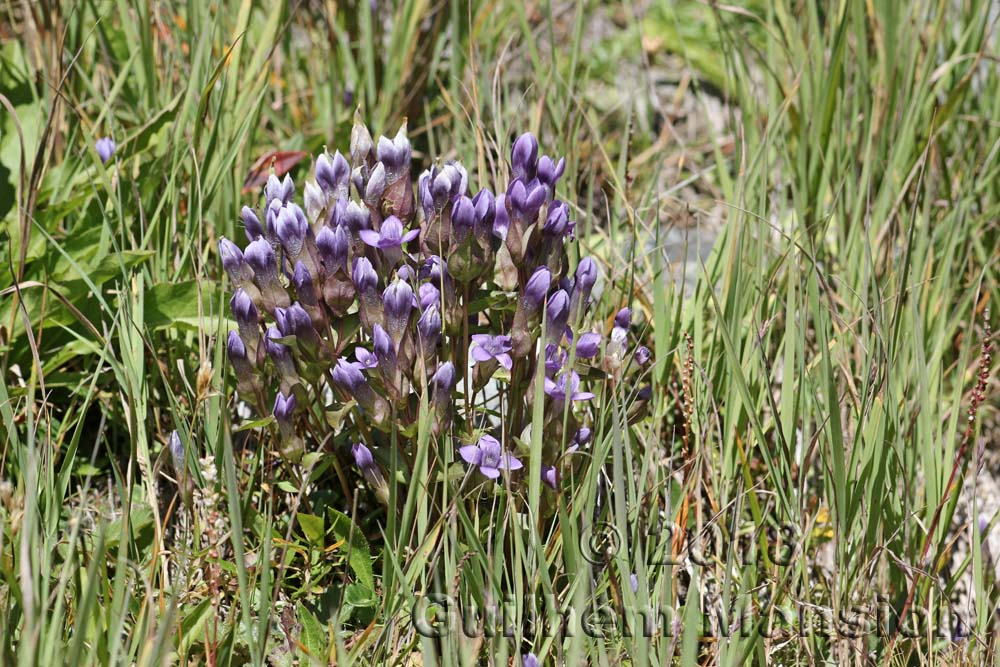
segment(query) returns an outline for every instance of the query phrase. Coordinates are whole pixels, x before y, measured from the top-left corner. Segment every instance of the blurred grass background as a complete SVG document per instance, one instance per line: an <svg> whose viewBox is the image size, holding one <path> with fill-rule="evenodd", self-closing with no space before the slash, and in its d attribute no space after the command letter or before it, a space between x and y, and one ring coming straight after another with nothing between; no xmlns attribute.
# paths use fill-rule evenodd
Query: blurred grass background
<svg viewBox="0 0 1000 667"><path fill-rule="evenodd" d="M998 305L1000 96L997 92L997 4L985 1L779 0L773 3L433 1L190 2L46 0L0 7L0 215L8 276L0 284L0 430L0 664L477 664L505 664L531 649L547 664L954 664L995 662L995 577L988 542L1000 500L989 496L998 462L996 379L988 371L981 400L975 390ZM374 131L392 135L405 118L419 169L438 157L462 159L475 183L495 180L513 137L529 129L569 164L560 195L579 211L581 253L595 253L622 289L606 291L604 313L631 302L657 354L649 419L627 426L635 389L607 399L587 473L572 494L557 499L559 528L543 535L504 504L431 526L419 506L386 542L379 526L349 512L291 517L281 510L300 490L321 506L322 489L275 478L245 446L222 348L227 312L215 242L236 232L239 207L260 195L242 188L256 161L272 151L346 150L355 108ZM681 619L679 634L553 637L519 627L514 637L432 640L416 634L408 617L421 596L435 591L484 603L535 590L580 609L669 608ZM171 429L181 431L194 481L206 494L198 512L182 509L164 445ZM912 640L880 625L875 593L893 617L958 612ZM855 638L781 626L803 609L872 629ZM788 565L765 557L736 560L737 544L767 546L785 526L798 546ZM587 561L587 535L597 525L615 525L626 542L594 567ZM716 557L693 563L677 533L719 535ZM714 608L749 610L743 633L721 638ZM93 144L102 135L118 142L113 162L102 166ZM290 169L299 184L312 167L308 156ZM684 564L664 566L663 552L677 552ZM782 628L769 638L758 633L770 620Z"/></svg>

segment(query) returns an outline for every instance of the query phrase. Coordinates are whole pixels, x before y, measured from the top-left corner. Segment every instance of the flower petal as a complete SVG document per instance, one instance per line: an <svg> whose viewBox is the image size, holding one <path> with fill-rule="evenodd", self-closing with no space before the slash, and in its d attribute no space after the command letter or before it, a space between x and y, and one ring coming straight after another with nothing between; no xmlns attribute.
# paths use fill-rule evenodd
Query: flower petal
<svg viewBox="0 0 1000 667"><path fill-rule="evenodd" d="M364 243L370 246L377 247L379 244L381 238L378 232L368 229L363 230L359 230L358 235Z"/></svg>
<svg viewBox="0 0 1000 667"><path fill-rule="evenodd" d="M499 477L500 473L499 469L491 467L485 466L481 466L480 471L483 475L491 479L495 479Z"/></svg>
<svg viewBox="0 0 1000 667"><path fill-rule="evenodd" d="M500 365L508 371L512 370L512 357L508 354L504 353L496 356L496 358Z"/></svg>
<svg viewBox="0 0 1000 667"><path fill-rule="evenodd" d="M517 470L522 468L523 464L516 458L512 455L508 453L504 453L502 463L502 468L509 470Z"/></svg>
<svg viewBox="0 0 1000 667"><path fill-rule="evenodd" d="M595 394L590 392L576 392L572 394L572 401L578 401L589 400L595 397Z"/></svg>
<svg viewBox="0 0 1000 667"><path fill-rule="evenodd" d="M478 362L485 362L493 359L493 355L492 355L484 348L477 345L472 347L470 353L474 360Z"/></svg>
<svg viewBox="0 0 1000 667"><path fill-rule="evenodd" d="M419 229L415 229L408 232L402 236L401 241L403 243L407 243L411 241L416 238L419 234L420 230Z"/></svg>
<svg viewBox="0 0 1000 667"><path fill-rule="evenodd" d="M482 455L481 451L477 445L465 445L458 450L462 458L468 463L474 465L478 465L481 459Z"/></svg>

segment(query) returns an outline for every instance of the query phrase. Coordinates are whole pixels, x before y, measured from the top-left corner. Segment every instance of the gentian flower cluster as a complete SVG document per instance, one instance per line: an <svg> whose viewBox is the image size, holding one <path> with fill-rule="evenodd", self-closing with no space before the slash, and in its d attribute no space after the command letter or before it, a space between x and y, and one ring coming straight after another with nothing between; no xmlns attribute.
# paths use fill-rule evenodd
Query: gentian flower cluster
<svg viewBox="0 0 1000 667"><path fill-rule="evenodd" d="M575 228L569 205L554 197L566 160L540 156L536 137L525 133L512 144L509 181L502 190L473 189L467 169L457 162L437 162L413 181L410 144L404 125L394 137L373 140L367 128L356 122L348 155L323 153L315 159L313 179L304 183L302 205L296 202L297 187L290 177L270 175L258 207L245 206L240 213L248 242L242 247L224 237L219 243L220 258L233 288L228 353L241 399L272 415L281 458L293 463L324 442L335 442L338 456L386 504L390 460L408 465L420 427L432 432L437 460L463 467L470 479L524 481L528 448L523 439L530 429L543 428L542 482L557 490L568 454L590 441L591 405L626 357L630 319L627 308L617 315L610 337L602 329L603 316L592 321L589 310L602 271L594 258L571 259ZM530 423L536 394L544 399L544 424Z"/></svg>

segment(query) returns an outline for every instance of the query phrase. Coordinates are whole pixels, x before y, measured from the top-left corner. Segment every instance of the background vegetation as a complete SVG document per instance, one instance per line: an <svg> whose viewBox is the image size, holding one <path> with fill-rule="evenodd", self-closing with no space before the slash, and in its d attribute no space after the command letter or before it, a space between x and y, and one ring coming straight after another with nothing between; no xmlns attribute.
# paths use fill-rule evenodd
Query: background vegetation
<svg viewBox="0 0 1000 667"><path fill-rule="evenodd" d="M988 541L1000 499L991 498L1000 434L989 332L999 306L1000 192L997 6L988 1L782 0L722 6L691 1L647 3L399 1L44 2L5 4L0 29L0 216L7 277L0 288L0 480L0 664L476 664L507 664L531 650L546 664L871 664L946 664L994 661L997 594ZM474 181L496 171L514 136L529 129L568 164L560 196L578 207L580 248L601 258L617 287L606 291L603 313L630 302L656 356L648 418L628 427L636 387L606 401L584 476L558 498L558 528L544 533L518 515L484 506L464 520L429 524L419 505L389 532L381 520L325 504L323 483L286 480L254 454L270 435L234 406L223 345L229 326L217 239L235 235L240 205L260 196L243 184L268 152L346 149L355 107L375 132L390 134L407 118L417 165L438 157L462 159ZM415 632L410 613L431 592L479 602L514 599L514 636L432 639ZM618 625L603 636L555 635L525 623L533 590L576 609L607 608ZM199 502L182 504L165 444L174 428L182 434ZM673 609L678 622L651 638L623 629L624 609ZM869 629L858 637L796 630L802 612ZM743 631L724 638L717 610L746 609ZM118 143L114 160L102 166L93 141L109 134ZM914 639L895 631L899 617L932 619ZM687 290L677 288L671 260L689 254ZM691 536L711 535L715 548L690 558ZM710 254L684 253L684 241L714 243ZM794 547L791 558L772 557L778 538ZM290 167L296 180L310 172L309 157ZM613 526L617 544L590 539Z"/></svg>

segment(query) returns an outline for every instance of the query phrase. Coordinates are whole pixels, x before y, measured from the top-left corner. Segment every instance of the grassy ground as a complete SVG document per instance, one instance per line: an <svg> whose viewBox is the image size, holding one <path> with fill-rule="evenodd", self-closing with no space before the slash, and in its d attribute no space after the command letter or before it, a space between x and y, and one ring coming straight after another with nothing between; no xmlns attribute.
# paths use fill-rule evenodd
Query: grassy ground
<svg viewBox="0 0 1000 667"><path fill-rule="evenodd" d="M487 2L48 2L7 4L0 28L0 215L8 278L0 283L0 431L0 664L516 664L531 650L545 664L982 664L995 661L997 591L991 553L980 546L997 522L978 481L995 477L1000 427L990 332L1000 306L1000 108L996 4L983 1L755 2L716 8L703 3ZM403 517L333 499L331 474L302 481L266 463L271 431L236 409L224 347L229 300L215 242L238 235L238 208L260 194L242 190L256 160L271 151L346 150L355 107L374 130L391 135L406 117L419 169L438 157L462 159L475 181L495 175L513 137L529 129L569 165L559 194L579 210L579 253L599 256L611 278L600 313L630 302L656 361L648 404L629 386L602 397L592 445L571 489L541 498L556 520L532 522L509 488L485 502L464 498L444 513L407 485ZM661 249L672 227L706 225L721 210L720 236L687 296L671 287ZM460 632L457 602L497 608L505 632ZM174 428L182 434L195 494L184 503L165 442ZM101 165L93 141L109 134L119 145L112 163ZM641 609L661 618L657 633L643 632ZM299 183L312 171L308 157L290 171ZM720 113L720 128L697 120Z"/></svg>

